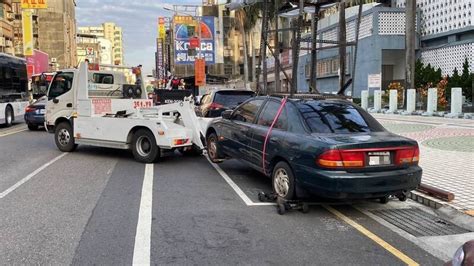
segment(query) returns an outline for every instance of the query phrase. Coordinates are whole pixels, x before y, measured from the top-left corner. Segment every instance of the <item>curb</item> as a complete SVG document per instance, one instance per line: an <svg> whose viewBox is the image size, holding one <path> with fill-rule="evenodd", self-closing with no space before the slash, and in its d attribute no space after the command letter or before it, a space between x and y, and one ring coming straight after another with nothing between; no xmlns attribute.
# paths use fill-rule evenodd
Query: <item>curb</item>
<svg viewBox="0 0 474 266"><path fill-rule="evenodd" d="M433 197L424 194L420 192L415 191L411 191L408 195L408 198L412 199L412 200L424 205L430 207L434 209L438 209L444 206L449 206L449 204Z"/></svg>

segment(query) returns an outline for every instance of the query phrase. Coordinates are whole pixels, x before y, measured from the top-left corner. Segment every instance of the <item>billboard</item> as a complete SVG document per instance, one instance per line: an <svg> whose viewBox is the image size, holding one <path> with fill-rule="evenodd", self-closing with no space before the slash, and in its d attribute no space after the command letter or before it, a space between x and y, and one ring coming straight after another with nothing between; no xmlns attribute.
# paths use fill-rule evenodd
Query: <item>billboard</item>
<svg viewBox="0 0 474 266"><path fill-rule="evenodd" d="M215 64L215 40L214 42L215 32L214 17L206 16L197 18L200 22L200 26L194 17L188 16L176 16L173 18L174 26L174 31L175 63L179 65L188 64L193 65L197 57L201 53L205 60L206 64ZM199 26L201 29L201 39L200 46L196 49L196 53L189 52L191 39L194 37L199 37Z"/></svg>
<svg viewBox="0 0 474 266"><path fill-rule="evenodd" d="M32 12L30 11L22 11L22 19L23 39L23 55L26 56L33 56L33 52L34 47L33 40L33 29Z"/></svg>
<svg viewBox="0 0 474 266"><path fill-rule="evenodd" d="M34 52L32 56L27 56L26 61L27 59L27 65L28 75L31 79L31 75L38 74L40 74L44 72L48 72L49 66L49 58L48 54L38 50L34 50Z"/></svg>
<svg viewBox="0 0 474 266"><path fill-rule="evenodd" d="M24 9L44 9L48 7L47 2L46 0L22 0L21 3L21 8Z"/></svg>

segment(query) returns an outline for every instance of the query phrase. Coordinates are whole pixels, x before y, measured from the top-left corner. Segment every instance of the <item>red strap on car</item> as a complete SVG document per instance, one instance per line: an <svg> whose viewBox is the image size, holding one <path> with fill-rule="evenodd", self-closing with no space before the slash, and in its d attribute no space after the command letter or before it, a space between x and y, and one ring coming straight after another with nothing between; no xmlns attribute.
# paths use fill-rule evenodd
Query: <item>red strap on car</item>
<svg viewBox="0 0 474 266"><path fill-rule="evenodd" d="M271 125L268 130L264 141L262 155L262 165L264 174L268 174L266 172L265 162L266 162L265 158L266 154L266 146L269 138L271 134L273 128L282 112L287 101L287 97L286 97L282 99L281 104L276 115L275 116Z"/></svg>

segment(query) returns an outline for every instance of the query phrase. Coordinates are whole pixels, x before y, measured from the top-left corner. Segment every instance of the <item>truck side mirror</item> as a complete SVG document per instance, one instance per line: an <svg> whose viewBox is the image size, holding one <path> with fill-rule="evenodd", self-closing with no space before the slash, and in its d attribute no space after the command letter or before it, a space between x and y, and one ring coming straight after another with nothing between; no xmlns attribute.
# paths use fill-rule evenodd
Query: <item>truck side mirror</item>
<svg viewBox="0 0 474 266"><path fill-rule="evenodd" d="M59 100L56 98L55 98L51 101L54 101L52 102L56 104L59 103Z"/></svg>

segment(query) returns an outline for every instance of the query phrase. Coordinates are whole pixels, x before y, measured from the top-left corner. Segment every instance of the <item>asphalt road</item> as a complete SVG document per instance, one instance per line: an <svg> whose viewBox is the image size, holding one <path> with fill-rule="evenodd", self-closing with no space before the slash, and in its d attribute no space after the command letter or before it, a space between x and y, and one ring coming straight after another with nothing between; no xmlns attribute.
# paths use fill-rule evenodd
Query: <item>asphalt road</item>
<svg viewBox="0 0 474 266"><path fill-rule="evenodd" d="M170 156L153 165L136 163L127 151L80 146L76 152L65 154L56 149L52 135L42 131L25 131L22 124L9 128L0 128L0 264L87 264L108 265L140 263L163 264L237 264L390 265L401 265L411 262L427 265L441 265L443 257L366 215L363 210L382 207L376 202L338 203L328 208L329 203L312 205L308 214L295 211L282 216L277 214L274 206L258 204L257 191L270 191L270 180L236 161L227 161L219 166L220 172L203 156L195 157ZM406 203L396 202L385 204L382 208L404 208Z"/></svg>

